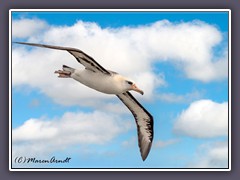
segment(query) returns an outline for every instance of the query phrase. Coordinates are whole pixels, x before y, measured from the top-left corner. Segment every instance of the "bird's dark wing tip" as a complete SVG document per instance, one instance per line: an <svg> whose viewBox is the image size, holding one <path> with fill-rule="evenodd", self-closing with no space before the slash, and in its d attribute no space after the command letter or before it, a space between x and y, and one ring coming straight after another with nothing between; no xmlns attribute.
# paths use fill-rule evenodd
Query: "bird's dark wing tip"
<svg viewBox="0 0 240 180"><path fill-rule="evenodd" d="M15 41L17 42L13 42L11 43L18 44L25 44L23 42L19 42Z"/></svg>
<svg viewBox="0 0 240 180"><path fill-rule="evenodd" d="M31 43L21 42L15 41L11 43L21 44L25 44L28 45L29 44L33 44Z"/></svg>
<svg viewBox="0 0 240 180"><path fill-rule="evenodd" d="M32 46L45 47L45 46L48 47L46 45L34 43L20 42L16 42L18 41L12 43L19 44Z"/></svg>
<svg viewBox="0 0 240 180"><path fill-rule="evenodd" d="M146 146L148 147L143 147L143 150L140 146L141 156L143 161L145 161L148 156L149 153L152 145L152 142L151 142L147 145Z"/></svg>

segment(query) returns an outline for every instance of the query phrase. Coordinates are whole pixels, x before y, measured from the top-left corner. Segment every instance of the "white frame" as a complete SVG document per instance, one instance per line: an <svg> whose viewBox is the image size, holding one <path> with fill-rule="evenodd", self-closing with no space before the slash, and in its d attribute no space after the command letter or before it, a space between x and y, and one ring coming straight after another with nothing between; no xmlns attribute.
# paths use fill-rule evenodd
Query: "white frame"
<svg viewBox="0 0 240 180"><path fill-rule="evenodd" d="M229 125L229 136L228 138L229 142L228 153L229 155L228 159L229 165L228 169L208 168L202 168L196 169L192 168L167 168L169 169L161 168L155 169L145 168L146 169L140 168L132 168L126 169L121 168L117 169L99 168L88 168L90 169L80 168L76 169L76 168L27 168L12 168L12 152L11 154L12 146L12 119L11 115L12 111L12 86L11 82L12 76L12 47L12 33L9 33L9 169L11 171L231 171L231 10L229 9L9 9L9 32L11 32L12 28L12 17L11 19L12 12L21 12L25 11L40 12L48 11L55 12L69 12L67 11L76 12L90 12L88 11L97 12L108 12L112 11L117 12L139 12L137 11L146 12L167 12L172 11L181 12L185 11L190 12L215 12L213 11L219 12L223 11L229 13L229 35L228 37L229 41L228 58L229 56L228 63L228 105L229 109L228 113Z"/></svg>

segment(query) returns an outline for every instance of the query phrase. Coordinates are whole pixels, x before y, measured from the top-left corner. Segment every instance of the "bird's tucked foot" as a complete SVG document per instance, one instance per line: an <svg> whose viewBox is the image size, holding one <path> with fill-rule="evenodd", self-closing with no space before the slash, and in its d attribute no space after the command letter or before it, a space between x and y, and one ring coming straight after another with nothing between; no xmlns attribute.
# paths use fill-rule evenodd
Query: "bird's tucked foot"
<svg viewBox="0 0 240 180"><path fill-rule="evenodd" d="M70 77L71 73L71 72L59 70L58 70L53 73L55 73L59 74L58 77L63 78L70 78L71 76Z"/></svg>
<svg viewBox="0 0 240 180"><path fill-rule="evenodd" d="M64 64L62 68L64 69L62 70L58 70L53 73L56 73L60 75L57 77L64 78L70 78L72 73L74 73L75 69L65 65Z"/></svg>

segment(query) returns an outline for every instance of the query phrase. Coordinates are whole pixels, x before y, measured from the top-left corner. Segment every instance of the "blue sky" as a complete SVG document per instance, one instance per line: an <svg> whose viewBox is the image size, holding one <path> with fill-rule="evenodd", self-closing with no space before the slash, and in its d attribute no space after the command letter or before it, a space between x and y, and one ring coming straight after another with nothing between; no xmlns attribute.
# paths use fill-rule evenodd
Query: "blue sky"
<svg viewBox="0 0 240 180"><path fill-rule="evenodd" d="M13 159L18 156L33 157L40 159L48 159L54 156L59 159L72 158L69 164L17 164L13 163L13 167L25 167L90 168L137 168L141 167L152 168L226 168L228 159L228 108L228 12L222 12L12 12L12 41L19 41L70 46L78 48L86 52L106 68L116 71L135 80L138 85L146 92L144 96L132 93L149 111L154 116L154 142L150 153L146 161L142 162L138 148L136 129L132 115L114 96L104 95L89 89L70 79L59 79L52 73L64 64L78 68L82 67L68 53L38 48L31 48L20 45L12 44L12 97Z"/></svg>

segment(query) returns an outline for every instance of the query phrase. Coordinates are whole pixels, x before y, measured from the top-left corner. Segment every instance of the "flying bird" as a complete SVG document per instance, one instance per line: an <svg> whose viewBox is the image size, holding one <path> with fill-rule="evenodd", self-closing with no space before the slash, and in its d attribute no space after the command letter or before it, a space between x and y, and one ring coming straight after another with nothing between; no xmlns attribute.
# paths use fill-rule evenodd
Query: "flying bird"
<svg viewBox="0 0 240 180"><path fill-rule="evenodd" d="M20 42L15 43L26 45L34 46L59 50L64 50L68 52L75 57L77 61L85 67L85 70L80 70L64 65L62 66L62 70L55 71L60 78L72 78L88 87L107 94L114 94L124 103L134 116L137 127L138 137L138 144L143 162L147 157L151 148L152 143L153 139L153 118L151 114L137 101L129 91L132 90L137 92L143 95L143 91L137 87L135 83L127 78L115 72L108 70L103 67L96 61L91 57L82 51L76 48L56 46L40 44Z"/></svg>

